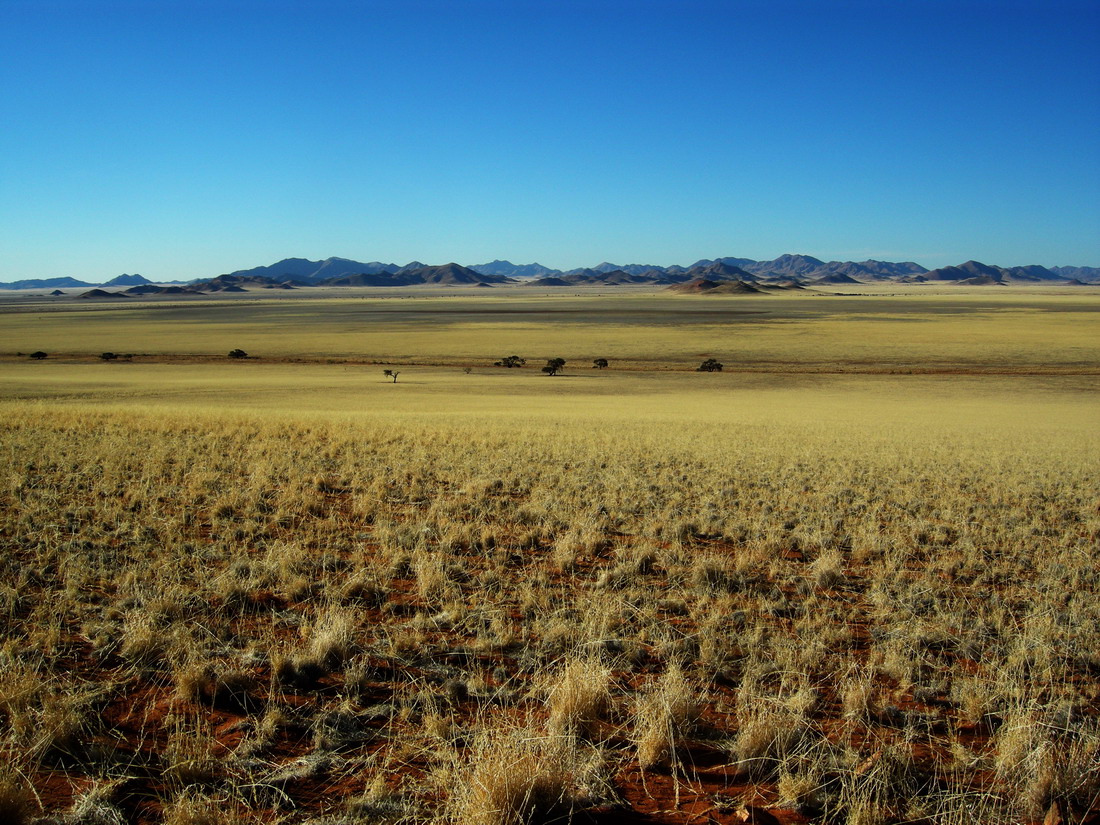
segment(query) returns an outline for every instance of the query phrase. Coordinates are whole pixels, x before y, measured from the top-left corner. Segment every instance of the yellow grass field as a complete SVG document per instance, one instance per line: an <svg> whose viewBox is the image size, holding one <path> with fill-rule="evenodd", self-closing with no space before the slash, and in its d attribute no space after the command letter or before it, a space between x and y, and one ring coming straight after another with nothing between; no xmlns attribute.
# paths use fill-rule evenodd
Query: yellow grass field
<svg viewBox="0 0 1100 825"><path fill-rule="evenodd" d="M357 297L324 297L333 291L313 290L320 298L238 296L235 300L168 301L127 304L24 299L0 304L0 353L43 351L59 354L93 356L103 352L219 356L238 347L260 358L340 358L423 364L489 364L505 355L518 354L533 360L560 357L576 363L603 356L625 367L684 369L714 355L729 368L760 367L775 370L804 367L903 369L914 368L1025 369L1038 366L1065 369L1096 368L1100 354L1097 332L1100 288L932 291L914 286L900 293L857 295L807 293L741 298L686 296L628 290L610 295L531 295L519 287L484 295L407 292L398 297L379 297L376 290Z"/></svg>
<svg viewBox="0 0 1100 825"><path fill-rule="evenodd" d="M0 300L0 821L16 823L460 823L474 825L749 822L949 825L1093 821L1100 797L1100 295L1095 290L923 290L894 293L713 299L641 293L564 295L408 293L405 297L308 295L124 306ZM540 374L548 357L567 358L563 375ZM510 353L529 359L519 370L491 366ZM721 373L694 371L709 356L727 365ZM134 354L132 361L100 361L102 351Z"/></svg>

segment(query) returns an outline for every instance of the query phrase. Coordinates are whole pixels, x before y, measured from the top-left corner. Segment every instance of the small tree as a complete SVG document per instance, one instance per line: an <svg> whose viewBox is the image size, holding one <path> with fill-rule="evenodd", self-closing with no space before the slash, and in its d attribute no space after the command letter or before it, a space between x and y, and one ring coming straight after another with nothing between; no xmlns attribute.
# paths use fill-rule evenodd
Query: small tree
<svg viewBox="0 0 1100 825"><path fill-rule="evenodd" d="M526 364L526 360L516 355L511 355L493 363L495 364L493 365L508 368L516 368L524 366Z"/></svg>
<svg viewBox="0 0 1100 825"><path fill-rule="evenodd" d="M248 357L247 353L241 349L234 349L228 353L228 357L236 359L243 359Z"/></svg>
<svg viewBox="0 0 1100 825"><path fill-rule="evenodd" d="M108 361L115 360L119 357L116 353L110 352L104 352L99 356L101 360Z"/></svg>
<svg viewBox="0 0 1100 825"><path fill-rule="evenodd" d="M394 370L386 369L382 371L384 375L392 378L393 383L396 383L399 372Z"/></svg>
<svg viewBox="0 0 1100 825"><path fill-rule="evenodd" d="M715 359L711 358L703 361L696 371L714 372L717 371L722 371L723 365Z"/></svg>
<svg viewBox="0 0 1100 825"><path fill-rule="evenodd" d="M604 358L597 358L593 360L593 368L604 369L608 367L608 360Z"/></svg>
<svg viewBox="0 0 1100 825"><path fill-rule="evenodd" d="M41 351L37 351L30 354L29 358L36 360L40 360L44 359L48 357L48 353Z"/></svg>
<svg viewBox="0 0 1100 825"><path fill-rule="evenodd" d="M563 369L566 362L563 358L559 358L548 359L546 366L542 367L542 372L550 376L555 375Z"/></svg>

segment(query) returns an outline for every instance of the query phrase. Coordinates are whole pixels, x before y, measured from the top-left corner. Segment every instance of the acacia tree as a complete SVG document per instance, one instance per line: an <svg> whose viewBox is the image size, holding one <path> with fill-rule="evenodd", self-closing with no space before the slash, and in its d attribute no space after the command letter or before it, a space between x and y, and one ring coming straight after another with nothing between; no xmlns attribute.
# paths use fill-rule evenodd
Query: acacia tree
<svg viewBox="0 0 1100 825"><path fill-rule="evenodd" d="M241 349L238 348L233 350L228 353L228 357L236 359L243 359L248 357L247 353Z"/></svg>
<svg viewBox="0 0 1100 825"><path fill-rule="evenodd" d="M399 372L394 370L387 369L383 370L383 374L388 377L392 377L393 383L396 383Z"/></svg>
<svg viewBox="0 0 1100 825"><path fill-rule="evenodd" d="M555 375L563 369L566 362L565 359L559 358L548 359L546 366L542 367L542 372L543 372L550 376Z"/></svg>
<svg viewBox="0 0 1100 825"><path fill-rule="evenodd" d="M713 372L718 371L722 371L723 365L715 359L709 358L702 362L697 371Z"/></svg>
<svg viewBox="0 0 1100 825"><path fill-rule="evenodd" d="M608 360L604 358L597 358L593 360L593 368L604 369L608 367Z"/></svg>
<svg viewBox="0 0 1100 825"><path fill-rule="evenodd" d="M48 357L47 353L43 351L37 351L30 354L29 358L36 360L40 360L44 359Z"/></svg>
<svg viewBox="0 0 1100 825"><path fill-rule="evenodd" d="M526 364L526 360L516 355L510 355L512 356L507 356L498 361L494 362L494 365L507 368L516 368L524 366Z"/></svg>

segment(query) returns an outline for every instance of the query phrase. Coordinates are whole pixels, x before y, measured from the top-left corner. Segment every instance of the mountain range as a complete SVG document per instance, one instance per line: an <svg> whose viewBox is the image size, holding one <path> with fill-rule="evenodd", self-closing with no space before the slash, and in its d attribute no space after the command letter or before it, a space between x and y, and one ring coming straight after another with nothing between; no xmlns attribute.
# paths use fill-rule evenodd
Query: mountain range
<svg viewBox="0 0 1100 825"><path fill-rule="evenodd" d="M180 288L155 286L143 276L125 274L99 285L69 277L23 280L0 285L0 289L58 289L88 287L128 287L128 293L240 291L248 286L286 289L304 286L407 286L421 284L482 286L513 283L542 287L595 285L606 286L633 284L673 285L694 281L739 282L746 284L792 282L798 285L886 282L910 283L947 282L969 285L992 285L1022 283L1100 283L1100 267L993 266L975 261L929 270L913 262L863 261L824 261L805 254L785 254L769 262L733 257L699 260L687 267L603 262L593 267L561 271L537 263L517 264L501 260L467 266L451 263L432 267L416 260L403 266L375 261L365 263L335 256L318 262L296 257L203 280L197 279Z"/></svg>

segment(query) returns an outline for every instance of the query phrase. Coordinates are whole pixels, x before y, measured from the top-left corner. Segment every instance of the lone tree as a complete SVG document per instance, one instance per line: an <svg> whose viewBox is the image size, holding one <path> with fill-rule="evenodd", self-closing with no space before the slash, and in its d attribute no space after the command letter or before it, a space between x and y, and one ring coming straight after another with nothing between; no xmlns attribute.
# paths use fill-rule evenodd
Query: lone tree
<svg viewBox="0 0 1100 825"><path fill-rule="evenodd" d="M241 349L238 348L233 350L228 353L228 357L236 359L243 359L248 357L247 353Z"/></svg>
<svg viewBox="0 0 1100 825"><path fill-rule="evenodd" d="M107 361L116 360L119 356L113 352L104 352L99 356L102 360Z"/></svg>
<svg viewBox="0 0 1100 825"><path fill-rule="evenodd" d="M44 359L48 357L48 353L41 351L37 351L30 354L29 358L36 360L40 360Z"/></svg>
<svg viewBox="0 0 1100 825"><path fill-rule="evenodd" d="M387 369L383 370L383 374L388 377L392 377L393 383L396 383L399 372L394 370Z"/></svg>
<svg viewBox="0 0 1100 825"><path fill-rule="evenodd" d="M546 366L542 367L542 372L550 376L555 375L563 369L566 362L563 358L559 358L548 359Z"/></svg>
<svg viewBox="0 0 1100 825"><path fill-rule="evenodd" d="M722 371L723 365L715 359L711 358L704 360L697 369L697 371L711 372Z"/></svg>
<svg viewBox="0 0 1100 825"><path fill-rule="evenodd" d="M597 358L593 360L593 368L604 369L608 367L608 360L604 358Z"/></svg>
<svg viewBox="0 0 1100 825"><path fill-rule="evenodd" d="M516 368L524 366L526 364L526 360L516 355L511 355L493 363L495 364L493 365L508 368Z"/></svg>

